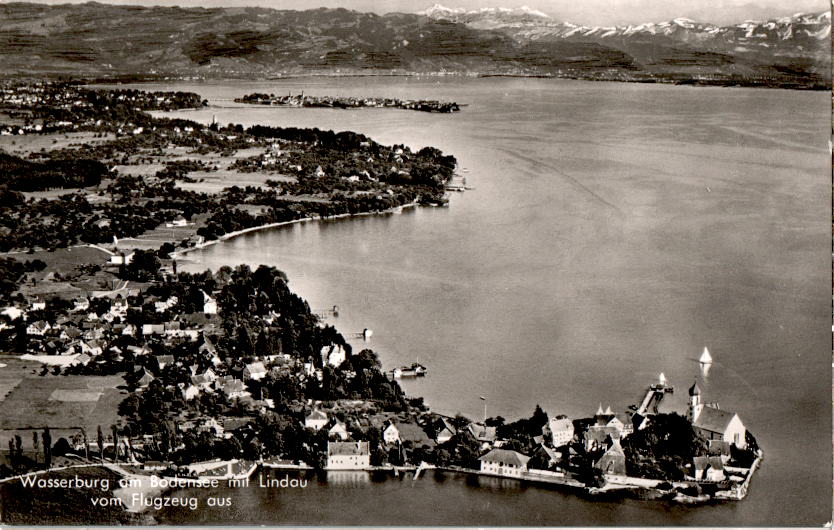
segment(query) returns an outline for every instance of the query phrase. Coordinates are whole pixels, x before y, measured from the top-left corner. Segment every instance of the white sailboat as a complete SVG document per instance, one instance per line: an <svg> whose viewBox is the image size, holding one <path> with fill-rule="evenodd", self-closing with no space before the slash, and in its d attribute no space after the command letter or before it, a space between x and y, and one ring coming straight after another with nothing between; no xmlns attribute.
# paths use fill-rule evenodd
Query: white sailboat
<svg viewBox="0 0 834 530"><path fill-rule="evenodd" d="M707 347L705 347L701 356L699 359L699 365L701 370L702 376L706 378L708 376L710 368L713 362L712 357Z"/></svg>

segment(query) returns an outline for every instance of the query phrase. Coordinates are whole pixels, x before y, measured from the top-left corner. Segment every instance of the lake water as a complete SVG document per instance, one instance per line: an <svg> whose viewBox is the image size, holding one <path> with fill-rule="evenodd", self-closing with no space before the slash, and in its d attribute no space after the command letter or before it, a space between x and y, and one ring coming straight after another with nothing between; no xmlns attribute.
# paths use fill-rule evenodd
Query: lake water
<svg viewBox="0 0 834 530"><path fill-rule="evenodd" d="M317 482L302 491L234 490L234 510L166 513L165 521L309 524L765 525L822 524L831 519L831 283L829 94L734 88L703 88L550 80L493 79L319 78L257 83L181 83L159 87L197 91L219 107L176 114L205 122L280 125L359 131L385 144L433 145L457 157L473 190L453 197L449 208L422 208L398 214L306 224L252 234L196 253L190 270L241 263L274 265L288 273L291 286L317 308L339 305L341 315L333 323L345 333L373 328L372 346L388 369L418 360L429 367L429 376L402 385L439 412L482 417L484 395L490 416L527 417L538 403L550 414L592 415L600 403L622 411L663 371L676 390L668 405L683 412L688 388L697 378L707 400L738 412L767 454L744 502L694 508L633 501L597 503L558 492L493 481L483 484L460 477L429 477L419 480ZM357 95L454 100L469 105L456 115L442 115L393 110L290 109L236 106L230 100L248 92L298 92L311 94ZM708 378L701 378L695 361L706 344L716 359Z"/></svg>

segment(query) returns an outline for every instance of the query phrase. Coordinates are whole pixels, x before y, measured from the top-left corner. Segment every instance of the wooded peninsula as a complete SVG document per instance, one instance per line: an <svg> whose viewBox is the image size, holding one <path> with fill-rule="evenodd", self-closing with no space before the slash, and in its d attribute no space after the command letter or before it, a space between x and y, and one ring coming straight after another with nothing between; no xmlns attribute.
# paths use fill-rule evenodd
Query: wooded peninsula
<svg viewBox="0 0 834 530"><path fill-rule="evenodd" d="M686 415L641 407L622 412L601 409L589 417L572 419L536 408L530 417L510 422L498 416L479 421L433 413L419 397L407 397L370 348L356 351L325 315L315 311L289 288L290 279L275 267L242 265L197 273L179 272L176 261L185 252L249 229L287 222L386 212L408 205L441 206L458 161L433 147L385 146L360 133L199 122L150 115L149 111L202 108L209 104L195 93L98 90L70 83L15 83L0 87L0 318L0 347L5 391L0 416L0 442L8 446L0 472L12 500L3 505L6 523L134 522L123 510L47 512L55 491L22 491L18 477L26 472L66 478L67 466L92 466L90 473L195 478L217 475L220 465L231 478L261 466L317 471L343 469L416 471L432 468L557 484L586 494L631 495L691 502L742 498L762 455L754 437L729 413L701 405L698 386L690 388L691 408Z"/></svg>

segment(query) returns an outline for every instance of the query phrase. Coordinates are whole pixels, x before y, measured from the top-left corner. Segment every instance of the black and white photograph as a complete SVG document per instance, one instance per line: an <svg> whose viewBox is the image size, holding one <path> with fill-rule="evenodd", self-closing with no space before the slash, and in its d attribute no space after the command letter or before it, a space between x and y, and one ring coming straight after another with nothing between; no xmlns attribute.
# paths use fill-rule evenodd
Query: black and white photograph
<svg viewBox="0 0 834 530"><path fill-rule="evenodd" d="M825 527L832 521L833 255L831 3L825 0L406 0L0 0L0 526L535 527Z"/></svg>

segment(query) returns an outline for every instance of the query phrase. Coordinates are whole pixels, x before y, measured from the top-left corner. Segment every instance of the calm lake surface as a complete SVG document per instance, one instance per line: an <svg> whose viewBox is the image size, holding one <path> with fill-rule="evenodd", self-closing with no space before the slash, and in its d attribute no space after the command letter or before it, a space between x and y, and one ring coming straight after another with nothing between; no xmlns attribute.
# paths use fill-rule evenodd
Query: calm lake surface
<svg viewBox="0 0 834 530"><path fill-rule="evenodd" d="M234 509L164 512L169 523L549 525L822 525L832 514L830 218L829 94L792 91L661 86L557 80L486 79L322 78L255 83L140 85L147 89L195 90L218 107L175 115L206 122L261 124L359 131L385 144L433 145L457 157L473 190L453 197L449 208L425 208L387 215L300 225L247 235L192 255L191 271L241 263L274 265L288 273L291 286L317 308L339 305L340 315L333 323L344 333L373 329L372 347L388 369L419 360L431 371L425 379L402 382L409 395L422 396L435 411L481 417L486 396L489 415L529 416L538 402L549 414L592 415L600 403L624 411L662 371L677 389L668 405L683 412L689 387L697 378L706 398L738 413L766 451L765 461L744 502L694 508L635 501L601 503L516 483L438 476L410 479L314 481L297 490L233 489ZM250 92L298 93L444 99L469 105L453 116L373 108L353 111L240 107L230 100ZM706 344L716 360L707 379L700 376L695 360Z"/></svg>

